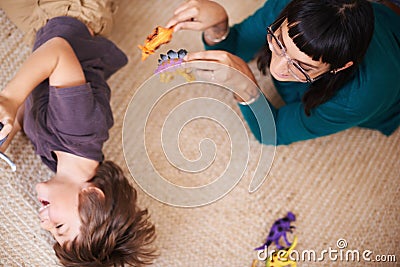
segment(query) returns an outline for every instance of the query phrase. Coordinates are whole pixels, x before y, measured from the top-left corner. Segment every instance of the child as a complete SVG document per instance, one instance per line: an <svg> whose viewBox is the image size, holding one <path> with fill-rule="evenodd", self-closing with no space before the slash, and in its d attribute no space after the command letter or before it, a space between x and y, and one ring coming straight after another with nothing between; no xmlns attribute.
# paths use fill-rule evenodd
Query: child
<svg viewBox="0 0 400 267"><path fill-rule="evenodd" d="M57 256L62 264L68 266L115 266L129 264L136 266L150 264L155 256L155 251L150 246L155 237L155 227L149 220L147 211L136 206L136 191L130 184L120 168L112 162L103 160L102 145L109 138L108 131L113 126L113 119L110 103L110 89L105 81L128 62L126 56L112 41L98 35L109 29L111 24L112 2L104 0L87 1L81 6L81 1L19 1L1 1L0 6L17 25L26 30L28 25L37 32L32 53L13 78L0 93L0 120L4 126L0 133L0 139L9 136L0 149L5 150L15 133L22 128L33 144L36 152L42 160L56 174L49 180L36 185L37 197L42 204L39 213L42 228L51 232L57 242L54 247Z"/></svg>

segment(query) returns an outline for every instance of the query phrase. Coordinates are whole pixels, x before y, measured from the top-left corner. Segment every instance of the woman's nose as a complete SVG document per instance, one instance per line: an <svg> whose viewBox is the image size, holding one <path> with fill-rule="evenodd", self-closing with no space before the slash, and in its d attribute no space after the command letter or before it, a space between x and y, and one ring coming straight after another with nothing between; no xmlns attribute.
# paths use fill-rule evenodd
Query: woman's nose
<svg viewBox="0 0 400 267"><path fill-rule="evenodd" d="M275 69L280 73L284 74L288 74L288 72L289 72L287 59L283 56L282 57L278 56L276 56L275 61Z"/></svg>

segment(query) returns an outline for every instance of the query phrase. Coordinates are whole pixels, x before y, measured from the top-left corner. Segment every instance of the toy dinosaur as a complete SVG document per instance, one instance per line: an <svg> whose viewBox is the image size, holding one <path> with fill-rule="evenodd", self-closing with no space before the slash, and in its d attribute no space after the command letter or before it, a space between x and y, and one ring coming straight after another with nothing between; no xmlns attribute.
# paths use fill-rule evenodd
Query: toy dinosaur
<svg viewBox="0 0 400 267"><path fill-rule="evenodd" d="M144 46L138 45L138 46L142 51L142 61L146 60L149 55L154 54L157 49L163 44L169 43L172 38L173 28L173 27L168 28L164 28L160 26L157 26L150 35L148 35L144 43Z"/></svg>
<svg viewBox="0 0 400 267"><path fill-rule="evenodd" d="M275 221L271 228L268 236L265 243L261 246L256 248L255 250L262 250L269 246L274 242L278 250L283 248L283 247L279 242L280 238L283 237L285 242L287 246L291 245L287 238L287 232L288 232L292 233L292 229L296 227L289 225L292 223L291 222L295 221L295 216L292 212L288 212L287 216L283 218L279 219Z"/></svg>
<svg viewBox="0 0 400 267"><path fill-rule="evenodd" d="M173 51L174 50L169 50L166 55L164 54L160 54L160 58L158 60L158 66L156 70L155 69L155 73L160 73L164 70L170 67L179 65L179 64L183 63L183 58L187 55L187 51L185 49L181 49L177 52Z"/></svg>
<svg viewBox="0 0 400 267"><path fill-rule="evenodd" d="M184 77L187 82L190 82L196 80L190 68L184 68L180 66L183 62L183 57L187 54L187 50L181 49L177 52L170 50L167 53L167 55L163 54L160 55L160 59L158 61L158 66L154 73L160 74L160 81L165 83L170 82L174 77L175 72L183 77Z"/></svg>

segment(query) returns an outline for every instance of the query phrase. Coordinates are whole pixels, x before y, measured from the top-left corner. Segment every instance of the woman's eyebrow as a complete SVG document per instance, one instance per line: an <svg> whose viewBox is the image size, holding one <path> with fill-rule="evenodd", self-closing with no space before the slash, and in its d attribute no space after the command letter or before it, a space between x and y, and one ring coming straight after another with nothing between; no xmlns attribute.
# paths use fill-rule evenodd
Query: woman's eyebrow
<svg viewBox="0 0 400 267"><path fill-rule="evenodd" d="M296 59L292 59L294 60L299 64L303 64L311 68L318 69L318 66L313 65ZM281 27L281 42L283 46L287 51L287 48L284 41L283 36L283 32Z"/></svg>

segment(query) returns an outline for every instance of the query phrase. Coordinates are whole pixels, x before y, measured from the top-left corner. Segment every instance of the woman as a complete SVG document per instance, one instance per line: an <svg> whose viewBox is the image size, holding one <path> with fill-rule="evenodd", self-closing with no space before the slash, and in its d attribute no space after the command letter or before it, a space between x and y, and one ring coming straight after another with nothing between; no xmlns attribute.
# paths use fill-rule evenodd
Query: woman
<svg viewBox="0 0 400 267"><path fill-rule="evenodd" d="M177 8L167 27L175 25L175 31L183 29L204 31L203 38L207 51L189 53L185 60L214 60L239 70L255 82L254 77L246 63L258 55L258 67L265 74L268 68L276 88L287 105L278 109L262 105L262 97L256 90L246 99L239 99L239 106L254 135L259 141L264 142L261 133L266 129L260 129L256 120L257 114L264 114L271 108L275 120L278 145L314 138L331 134L356 126L379 130L386 135L392 134L399 127L400 117L400 32L397 25L400 25L400 17L386 6L364 0L334 0L330 1L308 0L295 0L291 1L269 0L251 16L232 27L228 27L228 16L223 7L214 2L206 0L193 0L183 4Z"/></svg>

